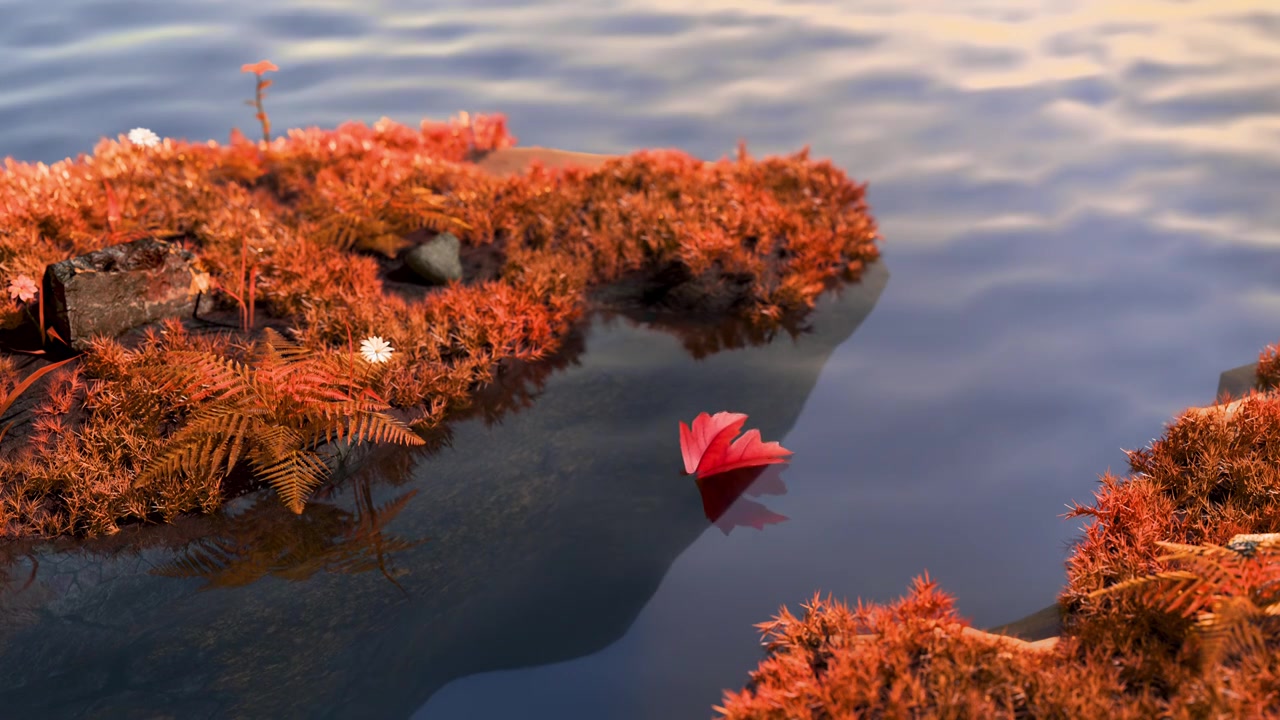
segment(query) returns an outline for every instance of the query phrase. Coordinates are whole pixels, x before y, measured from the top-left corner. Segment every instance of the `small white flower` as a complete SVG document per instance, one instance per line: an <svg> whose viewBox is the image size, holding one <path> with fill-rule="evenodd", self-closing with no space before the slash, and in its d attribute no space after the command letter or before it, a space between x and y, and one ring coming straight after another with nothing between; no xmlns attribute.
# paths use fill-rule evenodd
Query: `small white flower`
<svg viewBox="0 0 1280 720"><path fill-rule="evenodd" d="M153 147L160 143L160 138L150 129L138 127L133 129L128 132L127 137L131 143L145 147Z"/></svg>
<svg viewBox="0 0 1280 720"><path fill-rule="evenodd" d="M389 343L379 336L373 336L363 340L360 347L361 353L368 362L377 364L388 360L393 350Z"/></svg>

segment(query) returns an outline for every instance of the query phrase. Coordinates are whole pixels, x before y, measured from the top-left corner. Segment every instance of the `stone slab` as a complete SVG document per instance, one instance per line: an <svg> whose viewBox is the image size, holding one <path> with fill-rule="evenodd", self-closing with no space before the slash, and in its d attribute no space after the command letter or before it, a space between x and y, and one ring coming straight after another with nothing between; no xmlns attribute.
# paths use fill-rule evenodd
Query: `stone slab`
<svg viewBox="0 0 1280 720"><path fill-rule="evenodd" d="M98 334L114 337L132 328L167 318L193 315L198 299L202 307L212 307L208 301L209 275L199 265L195 256L170 240L153 237L143 238L110 246L47 266L42 283L42 299L47 324L75 349L86 350L90 336Z"/></svg>

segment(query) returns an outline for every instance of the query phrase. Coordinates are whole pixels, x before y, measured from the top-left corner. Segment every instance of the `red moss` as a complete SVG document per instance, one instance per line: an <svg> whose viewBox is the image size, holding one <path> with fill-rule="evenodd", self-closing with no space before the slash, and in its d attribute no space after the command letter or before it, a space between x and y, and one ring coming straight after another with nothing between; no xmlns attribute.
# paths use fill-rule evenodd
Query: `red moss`
<svg viewBox="0 0 1280 720"><path fill-rule="evenodd" d="M198 338L175 324L148 338L102 340L80 358L76 385L54 375L36 417L0 449L0 535L113 532L120 521L162 519L218 507L239 467L199 469L188 458L179 473L140 486L136 481L157 459L196 451L174 444L196 442L183 428L227 397L190 387L198 401L181 394L151 399L163 411L143 423L125 412L140 397L158 392L152 380L201 352L207 368L265 357L264 326L292 330L296 341L326 364L350 355L348 337L382 336L397 350L355 393L372 392L422 433L465 408L503 363L536 361L552 355L587 310L604 302L615 309L658 308L683 316L736 317L750 330L692 346L707 350L788 326L827 286L855 276L878 253L862 190L828 162L810 160L807 153L756 161L746 156L707 164L678 152L643 152L584 168L541 169L503 178L484 171L471 161L514 144L501 117L461 117L412 129L383 119L371 127L352 122L333 130L290 130L286 137L254 143L235 131L227 145L166 140L152 148L104 139L91 155L50 165L6 162L0 177L0 285L22 274L38 277L47 265L142 233L179 238L210 273L219 314L238 312L241 328ZM464 283L424 292L392 279L396 259L407 247L444 228L459 235L468 264L483 255L482 270ZM334 423L354 411L297 397ZM23 322L20 307L0 307L0 326ZM302 385L285 383L274 392L303 393ZM309 439L299 452L321 452ZM212 460L210 445L193 457Z"/></svg>
<svg viewBox="0 0 1280 720"><path fill-rule="evenodd" d="M1260 352L1256 370L1256 380L1258 385L1265 389L1271 389L1280 386L1280 345L1268 345Z"/></svg>
<svg viewBox="0 0 1280 720"><path fill-rule="evenodd" d="M1208 717L1254 718L1280 717L1280 628L1276 579L1280 574L1280 550L1221 549L1236 535L1280 532L1280 397L1252 394L1233 405L1184 411L1150 447L1130 453L1130 476L1104 475L1092 506L1077 505L1068 516L1092 518L1068 562L1068 583L1061 595L1064 635L1050 652L983 650L955 630L961 625L931 583L918 582L908 599L893 605L849 608L815 598L799 620L786 611L764 627L771 652L742 693L727 693L722 713L730 718L941 717L1097 718ZM850 644L849 636L871 633L879 639Z"/></svg>
<svg viewBox="0 0 1280 720"><path fill-rule="evenodd" d="M769 655L751 675L751 683L741 692L727 692L717 711L730 720L814 720L834 718L913 718L936 717L975 718L1087 718L1091 717L1156 718L1161 704L1152 697L1138 697L1126 706L1109 703L1106 698L1123 695L1122 683L1104 664L1064 665L1057 654L1018 649L967 630L969 625L955 614L952 600L925 576L916 580L907 596L894 603L849 605L815 596L798 618L784 608L774 620L760 625Z"/></svg>

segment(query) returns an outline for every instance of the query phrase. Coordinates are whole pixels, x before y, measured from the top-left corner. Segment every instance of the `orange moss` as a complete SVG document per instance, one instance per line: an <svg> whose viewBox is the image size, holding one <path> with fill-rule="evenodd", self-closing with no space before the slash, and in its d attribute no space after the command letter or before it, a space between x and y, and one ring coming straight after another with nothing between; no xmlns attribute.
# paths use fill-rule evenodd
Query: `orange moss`
<svg viewBox="0 0 1280 720"><path fill-rule="evenodd" d="M907 596L894 604L859 604L853 609L842 603L814 596L798 618L784 608L774 620L760 625L768 653L742 691L727 691L717 713L730 720L827 720L833 718L1037 718L1105 719L1194 718L1260 718L1280 716L1280 655L1274 626L1257 647L1208 663L1193 663L1190 650L1173 659L1145 657L1141 649L1130 647L1119 653L1115 643L1068 634L1048 649L1002 641L1000 637L973 631L954 611L951 599L926 578L917 580ZM1134 664L1160 667L1154 682L1134 682L1128 677Z"/></svg>
<svg viewBox="0 0 1280 720"><path fill-rule="evenodd" d="M1062 640L1048 653L984 650L960 632L949 601L924 580L898 605L847 608L837 603L813 601L800 620L785 612L764 626L770 650L746 691L727 694L722 713L729 718L934 717L1105 718L1280 717L1280 544L1270 540L1221 548L1235 536L1280 531L1280 398L1254 393L1229 406L1182 413L1149 448L1129 453L1131 474L1123 479L1106 474L1091 506L1076 506L1068 517L1092 517L1067 564L1069 582L1058 600L1064 611ZM878 635L877 641L848 642L858 634Z"/></svg>
<svg viewBox="0 0 1280 720"><path fill-rule="evenodd" d="M357 386L331 391L385 400L393 417L423 433L465 408L504 362L536 361L554 353L603 287L641 288L611 296L686 313L739 317L754 337L785 326L835 280L855 278L863 265L877 257L876 234L859 187L828 162L811 161L806 153L757 161L746 156L707 164L677 152L641 152L588 169L535 167L525 174L498 178L471 161L514 143L501 117L458 117L448 123L423 122L417 130L391 122L289 131L286 137L254 143L236 131L227 145L166 139L152 147L105 139L87 156L48 165L6 161L0 176L0 285L22 274L38 277L47 265L146 233L180 239L210 273L218 311L240 310L241 329L198 336L171 322L142 342L106 338L33 390L47 393L22 435L6 438L0 454L0 536L112 533L121 521L162 519L217 508L231 490L264 481L263 467L246 468L231 450L241 426L226 423L201 436L189 427L234 405L232 395L248 391L212 369L237 367L275 395L261 410L279 422L298 401L326 423L350 422L356 407L279 375L284 366L259 366L271 352L263 327L283 328L325 368L352 362L347 338L379 335L397 351ZM489 264L464 282L408 298L389 278L389 259L433 230L448 228L462 239L464 258L486 254ZM319 465L284 482L290 505L300 510ZM261 452L322 452L308 437L290 435ZM21 308L0 305L0 328L22 324ZM141 418L131 414L144 396L156 410ZM176 380L178 368L203 367L205 374ZM7 365L0 368L0 382L13 384Z"/></svg>
<svg viewBox="0 0 1280 720"><path fill-rule="evenodd" d="M751 682L742 692L726 692L718 712L730 720L814 720L832 718L1158 718L1161 705L1153 696L1138 696L1126 705L1112 705L1105 698L1122 696L1124 686L1105 663L1063 664L1058 653L1018 650L975 633L954 612L953 601L925 576L916 580L907 596L892 604L848 605L814 596L798 618L784 608L774 620L760 625L769 655L751 675ZM1065 652L1075 649L1068 641Z"/></svg>
<svg viewBox="0 0 1280 720"><path fill-rule="evenodd" d="M1260 352L1256 370L1256 379L1259 386L1265 389L1273 389L1280 385L1280 345L1268 345Z"/></svg>

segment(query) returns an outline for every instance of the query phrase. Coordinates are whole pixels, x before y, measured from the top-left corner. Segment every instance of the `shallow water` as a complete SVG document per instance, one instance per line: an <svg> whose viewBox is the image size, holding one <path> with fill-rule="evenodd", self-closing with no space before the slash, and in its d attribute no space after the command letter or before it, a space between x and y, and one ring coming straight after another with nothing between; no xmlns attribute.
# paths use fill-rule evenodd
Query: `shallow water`
<svg viewBox="0 0 1280 720"><path fill-rule="evenodd" d="M1269 0L1129 3L930 0L821 3L708 0L702 3L413 2L6 2L0 15L0 155L52 162L140 124L166 136L224 140L234 124L252 135L251 84L238 65L268 57L282 67L266 100L275 128L501 111L522 143L607 153L664 145L715 159L744 137L755 154L793 151L805 143L867 182L892 277L860 326L681 363L678 343L622 323L591 332L579 367L554 375L532 408L492 428L460 427L453 449L420 464L404 487L420 490L388 528L428 542L393 555L407 598L379 574L316 573L302 583L276 578L198 593L199 582L146 575L168 552L151 548L139 558L47 557L0 642L0 703L47 717L109 717L108 706L173 710L183 717L255 715L414 718L706 717L724 687L739 687L760 656L752 624L820 589L848 598L893 599L926 568L978 626L1007 622L1053 602L1074 525L1058 517L1071 500L1087 501L1101 472L1125 469L1122 449L1144 445L1179 408L1211 400L1219 372L1248 361L1277 336L1280 157L1280 17ZM676 473L675 421L718 408L740 410L796 454L782 476L787 492L753 498L787 521L724 532L706 522L696 490ZM814 326L870 309L866 294L825 306ZM715 383L719 362L755 379L740 387ZM551 416L565 424L553 445L533 439ZM664 392L636 390L637 373ZM383 485L374 491L383 502L400 490Z"/></svg>

